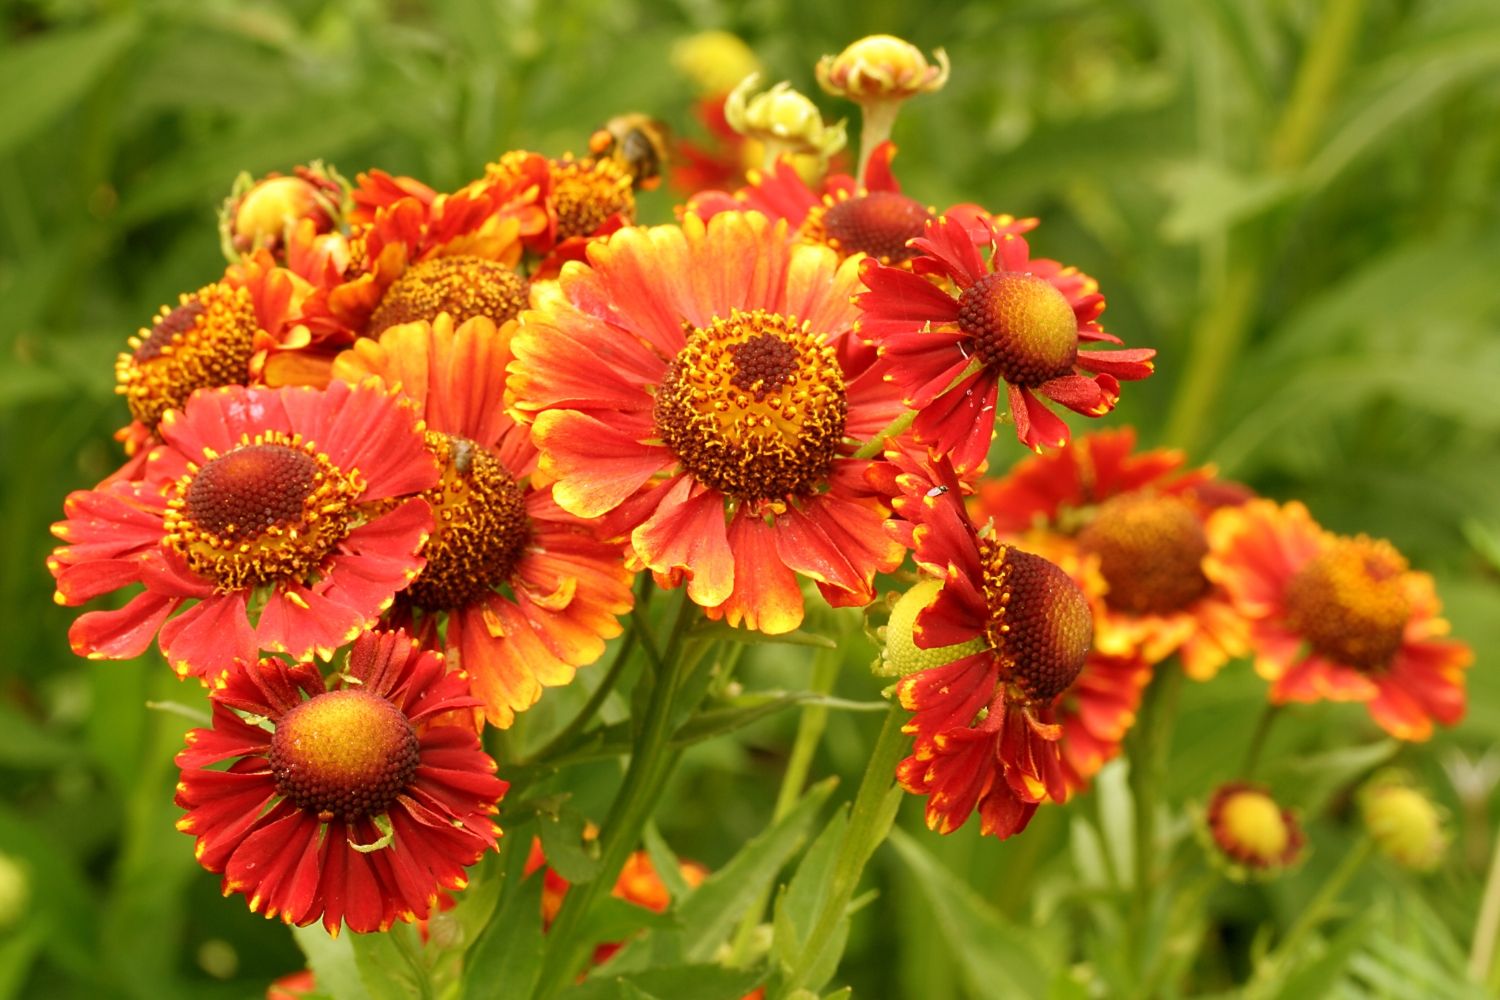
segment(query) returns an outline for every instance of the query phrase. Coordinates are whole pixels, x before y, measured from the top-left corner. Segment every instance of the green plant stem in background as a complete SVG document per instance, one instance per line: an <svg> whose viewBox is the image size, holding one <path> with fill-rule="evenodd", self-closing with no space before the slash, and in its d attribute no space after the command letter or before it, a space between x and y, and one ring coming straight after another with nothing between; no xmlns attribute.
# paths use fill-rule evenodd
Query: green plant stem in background
<svg viewBox="0 0 1500 1000"><path fill-rule="evenodd" d="M829 711L824 704L807 704L800 709L798 727L772 813L773 824L787 815L799 801L815 754L825 728ZM734 938L729 965L742 966L748 962L750 945L770 897L771 890L769 886L745 912ZM832 689L843 660L842 649L820 650L814 660L812 676L807 689L821 695L827 695Z"/></svg>
<svg viewBox="0 0 1500 1000"><path fill-rule="evenodd" d="M1478 913L1468 963L1468 972L1470 979L1483 986L1490 976L1497 940L1500 935L1500 836L1496 836L1494 844L1484 892Z"/></svg>
<svg viewBox="0 0 1500 1000"><path fill-rule="evenodd" d="M1261 712L1251 739L1241 771L1241 776L1247 780L1251 779L1257 767L1269 733L1276 719L1280 717L1282 706L1268 701Z"/></svg>
<svg viewBox="0 0 1500 1000"><path fill-rule="evenodd" d="M1373 849L1373 841L1367 834L1363 836L1349 849L1342 860L1304 909L1282 940L1261 965L1245 992L1246 999L1278 995L1281 976L1295 957L1296 952L1310 934L1327 918L1332 907L1353 877L1369 858Z"/></svg>
<svg viewBox="0 0 1500 1000"><path fill-rule="evenodd" d="M1268 258L1265 226L1242 225L1230 233L1229 271L1213 299L1213 304L1194 327L1187 344L1189 357L1166 424L1166 440L1191 452L1201 442L1209 408L1220 398L1222 385L1248 334L1264 284L1263 262ZM1302 166L1324 123L1338 83L1350 59L1367 0L1330 0L1298 71L1291 96L1268 140L1266 166L1273 174L1289 174Z"/></svg>
<svg viewBox="0 0 1500 1000"><path fill-rule="evenodd" d="M625 634L606 675L594 690L585 704L564 729L549 741L546 746L531 757L533 761L544 762L567 748L571 742L583 732L596 715L616 685L632 655L638 638L638 622L633 617L627 625Z"/></svg>
<svg viewBox="0 0 1500 1000"><path fill-rule="evenodd" d="M807 986L807 979L831 943L873 850L887 837L893 815L885 804L893 789L895 768L907 749L907 735L901 731L906 714L898 703L893 702L866 766L834 865L833 875L809 934L792 969L788 972L781 995L789 995Z"/></svg>
<svg viewBox="0 0 1500 1000"><path fill-rule="evenodd" d="M673 701L686 666L697 658L684 655L683 640L696 615L696 608L682 591L666 643L659 650L648 705L638 733L630 763L601 832L601 863L596 878L571 888L548 935L546 953L535 996L542 998L553 996L571 981L585 960L593 943L580 936L579 929L600 892L608 894L627 858L639 841L645 822L653 812L676 754L671 751ZM638 623L643 645L649 648L658 645L646 636L649 624L644 619Z"/></svg>
<svg viewBox="0 0 1500 1000"><path fill-rule="evenodd" d="M1144 934L1152 895L1157 883L1156 821L1162 790L1166 777L1168 753L1183 680L1183 670L1174 657L1158 665L1144 696L1137 723L1132 733L1135 738L1129 748L1130 764L1129 775L1135 813L1135 878L1132 910L1133 926Z"/></svg>

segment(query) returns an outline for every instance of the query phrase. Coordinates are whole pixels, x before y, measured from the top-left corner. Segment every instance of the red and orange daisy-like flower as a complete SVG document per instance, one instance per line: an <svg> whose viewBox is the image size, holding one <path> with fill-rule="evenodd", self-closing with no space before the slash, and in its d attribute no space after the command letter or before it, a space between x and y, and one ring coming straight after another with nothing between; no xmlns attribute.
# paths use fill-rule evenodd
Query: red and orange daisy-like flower
<svg viewBox="0 0 1500 1000"><path fill-rule="evenodd" d="M158 631L161 650L177 673L211 679L262 650L328 657L378 618L424 565L419 552L433 525L427 502L412 496L438 483L437 465L423 444L420 424L410 407L374 387L352 388L339 382L325 390L227 388L197 393L182 411L169 411L158 427L164 443L153 450L143 479L72 493L65 504L67 519L52 528L65 543L49 559L60 604L75 605L138 582L146 588L121 609L84 613L69 630L73 651L91 658L127 658L142 654Z"/></svg>
<svg viewBox="0 0 1500 1000"><path fill-rule="evenodd" d="M1135 722L1144 689L1152 677L1151 665L1137 658L1110 656L1094 650L1089 653L1077 677L1059 698L1055 710L1056 723L1062 729L1059 741L1064 779L1070 795L1086 790L1091 780L1105 764L1119 754L1125 737ZM1096 637L1098 633L1098 619L1096 615Z"/></svg>
<svg viewBox="0 0 1500 1000"><path fill-rule="evenodd" d="M176 760L182 771L175 802L187 811L176 827L196 837L196 856L205 869L223 874L224 892L246 894L251 910L301 926L320 919L331 934L343 924L360 933L386 929L396 921L426 919L442 891L465 887L464 869L495 845L501 829L491 820L507 787L471 728L444 724L443 715L475 706L462 672L446 672L440 654L419 650L404 632L363 633L353 644L345 668L330 688L312 664L289 665L275 658L237 665L212 694L213 728L192 730Z"/></svg>
<svg viewBox="0 0 1500 1000"><path fill-rule="evenodd" d="M1272 702L1363 701L1375 721L1398 740L1425 740L1431 736L1434 721L1451 726L1461 718L1466 706L1464 672L1474 657L1467 644L1445 637L1449 630L1430 575L1409 570L1406 559L1385 540L1332 535L1316 524L1302 504L1254 500L1242 506L1220 509L1208 522L1209 555L1204 565L1209 577L1225 588L1238 610L1249 619L1257 673L1271 682Z"/></svg>
<svg viewBox="0 0 1500 1000"><path fill-rule="evenodd" d="M1040 401L1039 395L1088 416L1107 414L1118 400L1119 380L1143 379L1151 373L1154 349L1104 351L1083 348L1093 342L1122 343L1097 323L1105 301L1092 277L1048 259L1032 259L1023 233L1033 223L1002 216L983 224L973 215L933 219L913 246L921 251L905 269L866 259L860 274L867 291L858 296L860 333L878 344L908 405L919 411L912 429L937 453L950 455L959 470L976 467L988 453L1000 383L1005 383L1018 438L1034 450L1067 443L1069 427ZM989 245L988 261L980 250Z"/></svg>
<svg viewBox="0 0 1500 1000"><path fill-rule="evenodd" d="M1083 666L1092 635L1092 617L1087 598L1063 570L1047 560L976 532L952 492L933 489L921 497L924 513L914 532L917 565L942 579L942 588L932 605L917 616L912 639L921 648L959 647L980 639L983 648L945 664L911 673L896 685L900 703L914 715L904 728L916 736L912 754L898 765L897 778L907 790L928 796L927 825L946 834L964 823L976 808L981 816L981 832L1004 838L1023 831L1041 801L1065 801L1068 787L1058 743L1063 734L1053 710L1059 696L1073 684Z"/></svg>
<svg viewBox="0 0 1500 1000"><path fill-rule="evenodd" d="M1162 449L1135 454L1132 428L1088 434L1055 452L1026 459L1003 478L981 482L975 508L990 518L1002 534L1039 547L1050 559L1070 551L1095 562L1106 586L1095 606L1096 648L1108 656L1156 663L1177 652L1188 675L1203 681L1213 676L1223 664L1248 652L1248 625L1224 592L1204 575L1203 562L1209 551L1203 523L1214 506L1244 501L1248 492L1238 485L1217 481L1211 468L1187 469L1181 452Z"/></svg>
<svg viewBox="0 0 1500 1000"><path fill-rule="evenodd" d="M125 397L133 420L115 435L133 459L111 479L137 479L144 470L145 455L159 440L156 431L166 412L183 407L196 390L251 383L256 373L258 358L285 340L296 340L298 313L312 286L290 271L275 266L268 252L263 250L228 268L222 280L180 297L176 307L163 306L149 329L144 328L129 340L130 351L119 354L116 363L116 391Z"/></svg>
<svg viewBox="0 0 1500 1000"><path fill-rule="evenodd" d="M782 228L757 213L723 213L704 223L690 216L682 225L623 230L589 248L589 265L565 267L554 294L538 296L513 342L510 386L516 410L531 420L542 473L554 480L553 496L562 508L582 517L608 515L612 530L628 531L638 558L667 583L686 581L688 596L715 617L773 634L796 629L804 614L796 574L811 577L834 605L864 604L873 598L873 575L897 566L903 549L881 530L887 508L861 487L867 461L853 457L858 441L875 435L900 409L877 372L845 369L839 352L855 317L850 300L857 265L824 248L789 242Z"/></svg>
<svg viewBox="0 0 1500 1000"><path fill-rule="evenodd" d="M527 302L527 281L518 271L524 240L547 228L547 214L540 203L542 178L530 173L478 181L453 194L436 194L417 182L378 173L360 176L355 194L356 218L373 217L355 230L350 244L350 265L328 286L320 289L308 306L308 324L319 337L317 352L328 360L359 336L375 336L389 327L418 320L432 320L445 311L460 322L480 315L500 324L516 315Z"/></svg>
<svg viewBox="0 0 1500 1000"><path fill-rule="evenodd" d="M536 186L539 206L545 210L543 226L526 232L526 247L532 257L528 267L533 279L553 278L567 260L584 260L584 249L592 239L603 237L635 221L634 177L628 168L613 156L596 156L548 158L532 152L511 151L486 167L486 177L476 185L515 184L520 178Z"/></svg>
<svg viewBox="0 0 1500 1000"><path fill-rule="evenodd" d="M415 619L414 630L425 645L440 646L466 671L491 723L503 727L540 698L543 688L568 684L577 668L597 660L607 639L620 633L618 617L632 606L631 573L625 568L622 546L599 541L592 527L557 507L549 490L533 486L537 452L527 431L504 413L506 367L511 358L508 333L481 317L458 326L444 313L433 323L420 322L390 328L377 339L363 339L335 361L334 376L356 383L375 375L413 400L427 425L427 445L442 467L442 480L422 495L433 509L435 528L425 548L426 566L397 601L398 619Z"/></svg>

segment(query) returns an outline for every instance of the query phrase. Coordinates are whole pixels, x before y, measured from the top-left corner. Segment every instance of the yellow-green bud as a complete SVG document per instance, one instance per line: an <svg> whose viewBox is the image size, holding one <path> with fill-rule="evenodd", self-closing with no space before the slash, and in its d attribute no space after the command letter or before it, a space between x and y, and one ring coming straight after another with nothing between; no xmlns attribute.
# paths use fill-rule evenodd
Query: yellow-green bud
<svg viewBox="0 0 1500 1000"><path fill-rule="evenodd" d="M918 647L913 640L913 630L917 616L932 605L941 590L941 582L936 580L924 580L913 587L897 600L885 629L885 644L877 672L885 676L903 676L921 670L943 665L987 648L984 638L978 637L963 643L928 649Z"/></svg>
<svg viewBox="0 0 1500 1000"><path fill-rule="evenodd" d="M1401 774L1378 775L1361 790L1359 802L1366 825L1377 846L1387 855L1403 866L1418 871L1430 871L1439 864L1449 841L1441 811L1421 790L1413 786Z"/></svg>
<svg viewBox="0 0 1500 1000"><path fill-rule="evenodd" d="M25 917L30 900L31 892L30 880L26 867L20 862L8 855L0 853L0 931L13 927Z"/></svg>
<svg viewBox="0 0 1500 1000"><path fill-rule="evenodd" d="M821 87L828 93L862 103L873 100L903 100L917 94L935 91L944 86L949 76L949 61L943 49L935 50L936 67L930 64L919 49L902 39L888 35L871 35L852 43L836 56L824 56L816 65L816 77Z"/></svg>
<svg viewBox="0 0 1500 1000"><path fill-rule="evenodd" d="M704 31L680 39L672 45L671 60L675 68L690 80L700 92L706 95L722 95L731 90L746 77L760 71L759 63L753 52L737 35L724 31Z"/></svg>
<svg viewBox="0 0 1500 1000"><path fill-rule="evenodd" d="M766 92L750 96L760 80L756 73L744 79L726 98L724 109L726 120L738 133L759 140L783 154L814 154L825 159L843 148L847 140L844 121L829 126L824 123L820 112L812 101L783 81Z"/></svg>

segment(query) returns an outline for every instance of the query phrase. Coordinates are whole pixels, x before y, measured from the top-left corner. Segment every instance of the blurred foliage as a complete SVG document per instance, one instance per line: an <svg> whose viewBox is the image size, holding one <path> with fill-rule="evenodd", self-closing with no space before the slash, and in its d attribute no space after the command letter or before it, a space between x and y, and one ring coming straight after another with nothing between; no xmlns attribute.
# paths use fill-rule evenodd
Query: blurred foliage
<svg viewBox="0 0 1500 1000"><path fill-rule="evenodd" d="M1096 276L1109 297L1109 328L1161 352L1158 376L1130 390L1112 423L1135 422L1148 442L1177 443L1272 496L1303 498L1328 527L1387 536L1439 579L1456 632L1477 647L1469 720L1427 746L1398 752L1450 806L1461 839L1446 868L1423 880L1388 869L1355 885L1346 919L1278 985L1290 995L1458 996L1496 804L1488 788L1461 800L1438 763L1500 742L1500 410L1494 403L1500 341L1500 12L1491 0L1225 0L1210 3L1019 0L928 6L885 0L801 4L791 0L322 2L308 0L10 0L0 11L0 453L4 464L0 620L8 649L0 670L0 850L24 872L23 916L0 927L0 996L248 997L304 962L289 933L222 899L173 823L171 758L188 723L144 702L199 700L155 660L94 665L72 658L64 639L72 613L50 605L46 530L68 490L89 486L117 465L112 358L160 304L220 274L214 211L233 178L324 157L350 174L373 165L452 188L505 148L578 149L596 125L620 110L647 110L692 136L691 88L666 67L672 40L711 26L741 33L769 68L843 115L812 83L813 61L863 34L884 30L950 53L955 70L946 91L914 101L897 127L898 173L909 192L936 205L965 199L1045 220L1033 245ZM1261 888L1231 887L1202 867L1181 824L1168 829L1187 868L1143 926L1120 926L1105 903L1130 883L1130 794L1117 772L1067 809L1046 808L1022 838L1000 845L967 828L943 840L922 831L917 803L906 803L898 836L874 857L878 898L855 915L840 976L860 996L1173 995L1182 981L1221 991L1243 978L1269 927L1287 927L1351 839L1347 785L1373 761L1335 755L1379 740L1362 711L1323 705L1289 712L1269 751L1309 818L1314 855L1299 877ZM794 725L789 713L690 750L656 823L676 853L719 867L765 826ZM1243 665L1213 684L1189 687L1173 746L1169 800L1181 805L1233 771L1265 694ZM813 774L858 778L877 720L834 711ZM745 687L803 688L811 650L766 645L747 654ZM608 762L569 772L574 805L597 816L619 775ZM569 716L584 694L553 695L506 740L514 747ZM878 688L853 648L837 693L868 701ZM670 219L670 199L647 200L648 221ZM1140 948L1164 964L1143 970Z"/></svg>

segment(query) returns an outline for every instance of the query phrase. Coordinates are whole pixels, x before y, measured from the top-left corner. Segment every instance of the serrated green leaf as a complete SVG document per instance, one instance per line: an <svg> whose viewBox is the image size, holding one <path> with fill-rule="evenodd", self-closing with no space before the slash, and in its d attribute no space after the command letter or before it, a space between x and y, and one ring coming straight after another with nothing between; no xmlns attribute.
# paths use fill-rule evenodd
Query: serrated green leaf
<svg viewBox="0 0 1500 1000"><path fill-rule="evenodd" d="M959 964L970 991L977 997L1009 998L1045 996L1052 979L1051 971L1060 959L1045 940L1011 923L936 860L911 836L898 829L891 831L890 842L913 875L952 948L952 958Z"/></svg>

